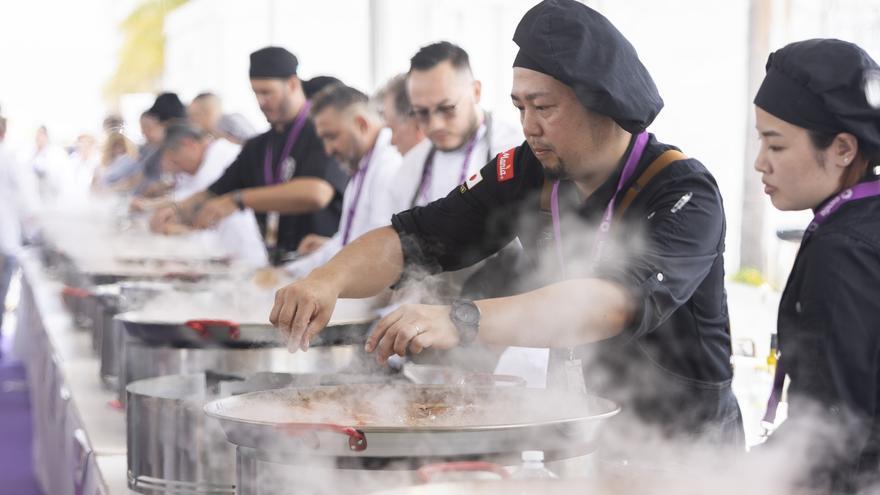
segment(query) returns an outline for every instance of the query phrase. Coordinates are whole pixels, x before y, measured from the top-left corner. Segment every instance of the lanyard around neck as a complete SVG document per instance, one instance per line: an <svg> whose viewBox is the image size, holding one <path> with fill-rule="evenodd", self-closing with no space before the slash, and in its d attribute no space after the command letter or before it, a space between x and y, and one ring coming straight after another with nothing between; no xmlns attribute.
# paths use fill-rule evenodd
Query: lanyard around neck
<svg viewBox="0 0 880 495"><path fill-rule="evenodd" d="M622 191L624 187L633 177L640 161L648 140L648 134L646 130L638 135L626 161L617 185L617 189L605 209L597 234L592 256L594 262L599 258L609 235L613 218L617 195ZM560 181L556 180L553 185L551 192L551 213L553 225L555 248L561 271L564 278L566 273L566 265L563 248L560 217L558 202L558 190Z"/></svg>
<svg viewBox="0 0 880 495"><path fill-rule="evenodd" d="M282 163L285 158L289 156L292 149L299 137L304 127L307 120L310 107L310 102L307 101L299 112L289 133L281 154ZM272 141L270 138L268 141L264 159L264 185L270 185L279 184L285 180L283 167L279 166L273 175L273 168L274 162Z"/></svg>

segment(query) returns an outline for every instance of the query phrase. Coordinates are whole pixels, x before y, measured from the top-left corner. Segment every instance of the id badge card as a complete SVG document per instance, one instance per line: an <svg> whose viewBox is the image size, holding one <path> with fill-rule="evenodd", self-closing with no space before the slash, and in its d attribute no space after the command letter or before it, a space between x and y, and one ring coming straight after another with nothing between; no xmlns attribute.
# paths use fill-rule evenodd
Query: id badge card
<svg viewBox="0 0 880 495"><path fill-rule="evenodd" d="M281 165L281 169L283 181L286 182L290 180L294 175L296 168L296 162L293 157L287 156L289 157L285 158Z"/></svg>

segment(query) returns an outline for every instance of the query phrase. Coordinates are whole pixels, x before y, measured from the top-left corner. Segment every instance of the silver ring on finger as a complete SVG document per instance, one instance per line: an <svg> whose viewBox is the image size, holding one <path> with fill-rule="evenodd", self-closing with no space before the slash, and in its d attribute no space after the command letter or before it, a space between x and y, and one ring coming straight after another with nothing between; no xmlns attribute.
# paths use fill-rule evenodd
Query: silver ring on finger
<svg viewBox="0 0 880 495"><path fill-rule="evenodd" d="M416 333L417 336L420 335L426 331L419 326L417 325L415 325Z"/></svg>

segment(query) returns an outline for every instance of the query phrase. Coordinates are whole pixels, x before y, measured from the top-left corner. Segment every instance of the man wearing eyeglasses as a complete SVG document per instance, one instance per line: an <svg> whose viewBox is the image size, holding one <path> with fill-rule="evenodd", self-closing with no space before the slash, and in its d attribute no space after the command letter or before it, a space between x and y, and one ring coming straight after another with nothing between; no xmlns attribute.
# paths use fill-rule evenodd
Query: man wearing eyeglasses
<svg viewBox="0 0 880 495"><path fill-rule="evenodd" d="M412 58L407 80L407 91L411 105L411 114L428 139L413 149L404 160L395 197L395 204L401 210L431 202L444 196L464 182L497 154L522 142L521 130L494 119L480 107L481 83L474 78L467 52L457 45L444 41L422 47Z"/></svg>

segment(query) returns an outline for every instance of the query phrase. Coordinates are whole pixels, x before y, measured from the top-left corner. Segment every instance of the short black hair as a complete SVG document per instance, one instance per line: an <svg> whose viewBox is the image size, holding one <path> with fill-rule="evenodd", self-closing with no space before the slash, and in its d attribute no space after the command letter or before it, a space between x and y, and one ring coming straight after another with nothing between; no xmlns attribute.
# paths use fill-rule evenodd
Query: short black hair
<svg viewBox="0 0 880 495"><path fill-rule="evenodd" d="M207 132L190 123L183 121L177 121L168 125L165 131L165 136L162 145L162 150L172 150L178 148L184 139L202 140L207 137Z"/></svg>
<svg viewBox="0 0 880 495"><path fill-rule="evenodd" d="M370 102L366 94L354 88L341 84L333 84L324 88L316 94L311 101L311 112L312 118L328 108L333 108L340 112L356 104L362 104L366 105Z"/></svg>
<svg viewBox="0 0 880 495"><path fill-rule="evenodd" d="M406 88L406 84L407 74L398 74L386 83L386 84L377 95L378 104L381 104L383 99L389 97L392 99L394 110L400 117L409 118L411 111L411 105Z"/></svg>
<svg viewBox="0 0 880 495"><path fill-rule="evenodd" d="M311 99L312 98L323 89L331 85L339 84L343 84L342 81L335 77L334 76L323 76L317 76L308 80L301 80L302 89L307 99Z"/></svg>
<svg viewBox="0 0 880 495"><path fill-rule="evenodd" d="M422 47L410 60L410 72L417 71L427 71L446 61L450 62L453 68L472 72L467 52L459 46L447 41L442 41Z"/></svg>

